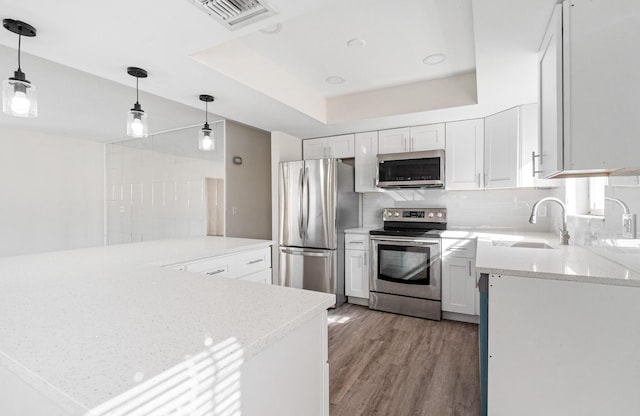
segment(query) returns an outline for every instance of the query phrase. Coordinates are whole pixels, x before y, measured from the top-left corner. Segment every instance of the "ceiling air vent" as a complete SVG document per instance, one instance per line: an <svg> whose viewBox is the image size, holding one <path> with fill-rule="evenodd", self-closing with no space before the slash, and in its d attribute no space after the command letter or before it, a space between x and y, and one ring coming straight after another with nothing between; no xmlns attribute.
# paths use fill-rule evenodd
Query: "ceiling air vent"
<svg viewBox="0 0 640 416"><path fill-rule="evenodd" d="M191 0L197 5L203 9L211 16L215 18L219 21L226 27L233 30L247 25L275 14L275 11L271 8L262 0Z"/></svg>

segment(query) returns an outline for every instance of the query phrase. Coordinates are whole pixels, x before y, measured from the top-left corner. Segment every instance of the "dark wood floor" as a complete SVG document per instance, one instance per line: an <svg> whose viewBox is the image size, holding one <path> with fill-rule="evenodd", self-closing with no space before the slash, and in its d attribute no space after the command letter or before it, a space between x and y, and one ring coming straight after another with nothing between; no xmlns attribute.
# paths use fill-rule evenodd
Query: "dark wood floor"
<svg viewBox="0 0 640 416"><path fill-rule="evenodd" d="M331 416L416 416L420 415L439 416L477 416L479 412L478 325L446 321L439 322L374 311L362 306L346 304L329 312L330 412Z"/></svg>

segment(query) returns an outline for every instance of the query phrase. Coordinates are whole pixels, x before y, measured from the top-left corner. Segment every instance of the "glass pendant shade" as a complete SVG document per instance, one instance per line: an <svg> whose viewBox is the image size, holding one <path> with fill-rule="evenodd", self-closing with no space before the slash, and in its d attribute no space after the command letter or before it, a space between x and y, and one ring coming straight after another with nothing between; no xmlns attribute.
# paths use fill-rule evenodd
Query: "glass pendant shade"
<svg viewBox="0 0 640 416"><path fill-rule="evenodd" d="M3 81L3 113L18 117L37 117L37 98L35 86L25 80L20 80L15 78L11 78Z"/></svg>
<svg viewBox="0 0 640 416"><path fill-rule="evenodd" d="M206 122L204 127L200 130L199 137L199 150L204 151L215 151L215 138L214 134L212 130Z"/></svg>
<svg viewBox="0 0 640 416"><path fill-rule="evenodd" d="M127 118L127 135L131 137L137 138L148 137L148 131L147 116L143 110L134 108L134 109L129 110Z"/></svg>

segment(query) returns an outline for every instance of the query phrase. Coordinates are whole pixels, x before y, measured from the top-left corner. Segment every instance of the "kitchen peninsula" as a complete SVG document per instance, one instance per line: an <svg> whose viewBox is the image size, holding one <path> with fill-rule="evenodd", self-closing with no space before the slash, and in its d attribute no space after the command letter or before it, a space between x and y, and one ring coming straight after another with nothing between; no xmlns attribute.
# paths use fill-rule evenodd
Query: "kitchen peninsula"
<svg viewBox="0 0 640 416"><path fill-rule="evenodd" d="M226 256L271 247L272 241L217 237L184 238L5 258L0 259L0 415L152 415L167 414L212 415L328 415L327 319L325 310L336 302L333 295L185 272L162 266L217 256Z"/></svg>
<svg viewBox="0 0 640 416"><path fill-rule="evenodd" d="M640 274L582 247L560 244L558 234L536 233L521 233L517 235L478 235L476 270L484 275L480 282L480 289L488 297L481 308L481 337L486 348L481 348L481 361L484 367L488 414L494 416L517 415L634 415L640 413L640 403L637 392L640 387L640 362L636 353L640 347L640 332L637 317L640 313Z"/></svg>

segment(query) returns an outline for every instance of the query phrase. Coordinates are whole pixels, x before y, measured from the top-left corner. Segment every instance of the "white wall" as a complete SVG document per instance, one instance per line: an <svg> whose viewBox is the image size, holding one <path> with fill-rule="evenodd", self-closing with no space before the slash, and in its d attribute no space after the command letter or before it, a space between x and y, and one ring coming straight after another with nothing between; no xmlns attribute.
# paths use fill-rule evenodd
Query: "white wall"
<svg viewBox="0 0 640 416"><path fill-rule="evenodd" d="M103 144L91 141L75 139L19 129L0 128L0 188L2 192L2 201L0 205L0 256L8 256L102 245L103 238Z"/></svg>
<svg viewBox="0 0 640 416"><path fill-rule="evenodd" d="M265 131L230 121L226 121L226 148L225 187L225 235L231 237L270 239L271 235L271 169L270 165L271 157L270 134ZM233 164L233 157L242 157L242 165Z"/></svg>

